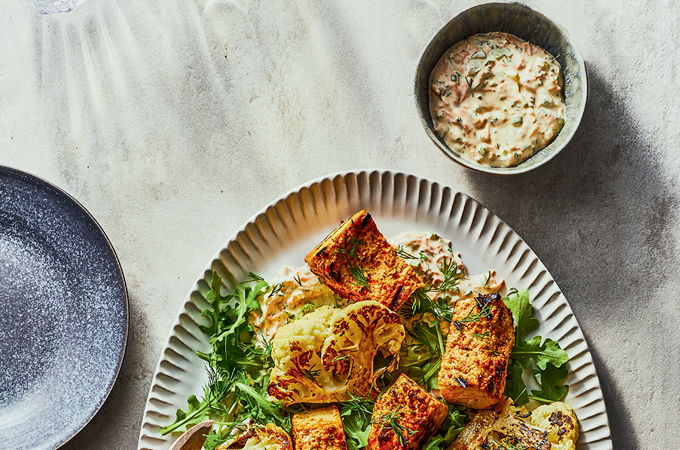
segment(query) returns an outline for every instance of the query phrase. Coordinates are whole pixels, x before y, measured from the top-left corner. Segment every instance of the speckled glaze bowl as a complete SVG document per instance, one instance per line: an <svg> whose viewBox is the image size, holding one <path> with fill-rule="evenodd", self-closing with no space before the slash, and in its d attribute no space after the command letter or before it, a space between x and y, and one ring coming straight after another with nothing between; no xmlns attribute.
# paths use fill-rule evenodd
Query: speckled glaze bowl
<svg viewBox="0 0 680 450"><path fill-rule="evenodd" d="M523 4L497 2L479 5L466 10L456 16L440 29L426 47L421 56L416 71L414 95L420 119L428 135L437 146L451 159L471 170L499 175L511 175L525 173L544 164L556 156L568 143L576 132L585 108L587 96L587 76L584 60L573 42L568 36L564 29L540 13ZM508 32L543 48L558 59L564 76L565 114L565 124L553 141L546 147L527 160L516 166L507 168L498 168L483 166L463 158L450 149L434 130L429 107L429 81L432 70L443 54L455 44L477 33L498 32Z"/></svg>

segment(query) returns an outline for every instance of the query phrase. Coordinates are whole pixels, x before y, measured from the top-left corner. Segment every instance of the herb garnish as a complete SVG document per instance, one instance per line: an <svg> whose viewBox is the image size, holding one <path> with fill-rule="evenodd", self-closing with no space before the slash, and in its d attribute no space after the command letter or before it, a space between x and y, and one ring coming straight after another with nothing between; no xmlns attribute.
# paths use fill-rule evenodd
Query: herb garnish
<svg viewBox="0 0 680 450"><path fill-rule="evenodd" d="M265 338L258 339L247 319L249 312L259 308L257 297L265 294L268 284L260 277L251 273L246 281L237 285L234 291L223 294L221 279L214 271L210 280L210 290L204 295L209 305L202 313L208 323L199 327L209 338L212 349L210 353L196 352L197 356L205 361L208 378L200 402L195 395L189 396L187 410L177 410L175 421L159 431L162 435L183 430L212 416L234 417L233 425L251 419L258 424L273 423L290 431L290 417L283 412L281 402L270 402L265 391L269 383L269 369L271 365L271 341ZM211 443L220 442L219 433L211 433Z"/></svg>
<svg viewBox="0 0 680 450"><path fill-rule="evenodd" d="M359 286L363 287L370 290L370 285L369 287L368 281L365 274L366 270L358 266L350 265L348 268L349 275L354 279L354 283Z"/></svg>
<svg viewBox="0 0 680 450"><path fill-rule="evenodd" d="M315 383L317 383L317 379L320 375L321 374L321 370L317 369L316 370L314 365L311 368L303 370L303 375Z"/></svg>
<svg viewBox="0 0 680 450"><path fill-rule="evenodd" d="M397 255L403 259L418 259L417 257L411 254L405 250L403 245L400 244L397 248L396 251Z"/></svg>
<svg viewBox="0 0 680 450"><path fill-rule="evenodd" d="M353 238L348 239L349 247L348 249L343 248L339 248L335 249L335 253L339 253L352 258L358 258L358 249L359 245L363 244L365 242L360 239L356 237L351 237Z"/></svg>
<svg viewBox="0 0 680 450"><path fill-rule="evenodd" d="M372 420L371 423L378 425L387 430L392 430L398 438L401 447L405 445L404 437L409 437L417 433L417 430L413 430L399 423L399 419L403 416L400 408L389 412L381 418L377 420Z"/></svg>
<svg viewBox="0 0 680 450"><path fill-rule="evenodd" d="M273 286L272 287L270 292L268 293L267 298L270 298L277 294L280 295L284 295L280 292L283 286L283 283L278 283Z"/></svg>
<svg viewBox="0 0 680 450"><path fill-rule="evenodd" d="M369 399L350 394L350 399L339 404L341 416L349 450L358 450L368 445L368 436L370 431L371 417L373 412L374 402Z"/></svg>
<svg viewBox="0 0 680 450"><path fill-rule="evenodd" d="M338 248L334 251L342 256L343 256L347 265L347 270L349 274L353 279L353 283L368 290L371 290L365 272L367 271L352 261L358 259L358 247L365 242L356 237L353 237L348 240L349 244L349 248Z"/></svg>
<svg viewBox="0 0 680 450"><path fill-rule="evenodd" d="M491 304L491 299L486 296L479 296L475 298L476 304L471 307L466 316L453 322L453 324L460 332L467 323L475 323L484 318L490 318L494 308ZM479 308L479 312L475 312L476 308Z"/></svg>

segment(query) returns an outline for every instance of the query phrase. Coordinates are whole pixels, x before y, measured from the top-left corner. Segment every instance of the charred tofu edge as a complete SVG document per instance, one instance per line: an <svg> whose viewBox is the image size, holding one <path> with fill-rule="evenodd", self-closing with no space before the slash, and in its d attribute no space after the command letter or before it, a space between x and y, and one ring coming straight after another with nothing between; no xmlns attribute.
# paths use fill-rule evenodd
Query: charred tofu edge
<svg viewBox="0 0 680 450"><path fill-rule="evenodd" d="M418 448L426 441L428 437L437 432L448 414L448 406L434 397L405 374L401 374L388 390L384 392L375 404L371 428L369 435L369 449ZM400 428L399 433L395 432L392 425L397 424ZM398 439L400 433L402 438Z"/></svg>
<svg viewBox="0 0 680 450"><path fill-rule="evenodd" d="M369 299L378 301L392 310L396 310L405 303L413 292L424 284L421 278L410 265L403 261L378 229L370 214L362 210L353 215L334 230L304 258L310 268L329 288L342 297L358 301Z"/></svg>

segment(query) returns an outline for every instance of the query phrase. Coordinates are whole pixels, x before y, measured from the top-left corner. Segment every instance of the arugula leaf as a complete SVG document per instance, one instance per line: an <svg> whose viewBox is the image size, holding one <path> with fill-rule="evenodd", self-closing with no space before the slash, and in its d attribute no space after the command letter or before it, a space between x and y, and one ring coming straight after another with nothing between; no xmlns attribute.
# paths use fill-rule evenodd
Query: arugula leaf
<svg viewBox="0 0 680 450"><path fill-rule="evenodd" d="M516 405L523 405L529 402L528 389L522 377L523 369L521 365L512 361L508 368L508 373L506 381L506 386L504 394L508 397L511 398Z"/></svg>
<svg viewBox="0 0 680 450"><path fill-rule="evenodd" d="M241 420L249 418L259 424L273 423L290 432L291 428L291 417L283 412L281 403L269 401L266 396L266 388L268 384L268 379L258 386L251 386L250 382L242 372L234 384L237 396L241 404L243 410L239 419Z"/></svg>
<svg viewBox="0 0 680 450"><path fill-rule="evenodd" d="M253 310L259 308L258 297L268 285L261 277L251 274L250 278L236 287L233 292L222 294L221 279L217 273L213 272L210 282L210 289L205 296L210 306L201 313L209 322L200 329L208 335L212 348L211 353L196 352L197 356L206 361L209 381L204 388L204 392L200 402L196 396L189 397L187 411L178 410L174 423L160 430L161 434L182 430L209 417L216 416L241 421L251 417L258 424L275 423L290 431L290 418L282 413L281 404L267 400L268 371L271 366L271 343L256 340L254 330L248 322L248 314Z"/></svg>
<svg viewBox="0 0 680 450"><path fill-rule="evenodd" d="M562 349L557 342L549 338L541 343L541 336L534 336L531 340L525 341L521 341L515 344L512 353L512 359L524 367L529 367L532 359L541 370L545 370L548 363L552 364L556 367L562 367L569 359L567 353Z"/></svg>
<svg viewBox="0 0 680 450"><path fill-rule="evenodd" d="M540 322L533 315L534 309L530 302L530 299L528 290L521 290L509 295L503 299L508 309L512 312L513 318L516 328L516 342L522 342L528 333L538 328Z"/></svg>
<svg viewBox="0 0 680 450"><path fill-rule="evenodd" d="M423 450L441 450L449 448L458 435L462 432L465 426L470 419L470 416L465 408L463 407L451 405L447 405L449 408L449 412L445 420L442 425L440 433L431 437L426 443L423 448Z"/></svg>
<svg viewBox="0 0 680 450"><path fill-rule="evenodd" d="M557 367L549 363L544 370L538 371L535 374L537 381L542 388L538 390L532 390L530 398L539 402L548 403L561 400L565 397L569 390L569 386L561 384L568 374L567 366Z"/></svg>
<svg viewBox="0 0 680 450"><path fill-rule="evenodd" d="M220 433L212 429L208 434L205 435L205 441L202 447L206 450L213 450L227 440L227 436L224 436Z"/></svg>
<svg viewBox="0 0 680 450"><path fill-rule="evenodd" d="M370 430L371 420L374 404L371 400L350 394L350 400L340 403L340 412L349 450L356 450L364 448L368 445L368 437Z"/></svg>
<svg viewBox="0 0 680 450"><path fill-rule="evenodd" d="M557 342L549 338L543 339L538 335L526 341L526 336L538 327L538 320L533 316L534 310L530 302L528 290L523 290L512 293L503 300L512 313L516 329L515 343L511 356L505 390L505 395L513 399L514 403L519 406L526 404L531 399L547 402L562 400L568 391L568 386L559 384L567 376L568 371L565 365L569 359L567 353L561 348ZM536 380L540 380L541 389L529 391L523 378L524 369L531 370Z"/></svg>
<svg viewBox="0 0 680 450"><path fill-rule="evenodd" d="M423 447L422 450L440 450L444 441L444 437L440 435L437 435L430 438Z"/></svg>
<svg viewBox="0 0 680 450"><path fill-rule="evenodd" d="M177 408L175 421L172 425L164 427L159 431L163 435L180 428L183 427L189 428L188 425L194 425L201 422L208 416L207 407L205 403L201 401L199 401L196 395L190 395L187 400L188 407L187 407L186 411Z"/></svg>

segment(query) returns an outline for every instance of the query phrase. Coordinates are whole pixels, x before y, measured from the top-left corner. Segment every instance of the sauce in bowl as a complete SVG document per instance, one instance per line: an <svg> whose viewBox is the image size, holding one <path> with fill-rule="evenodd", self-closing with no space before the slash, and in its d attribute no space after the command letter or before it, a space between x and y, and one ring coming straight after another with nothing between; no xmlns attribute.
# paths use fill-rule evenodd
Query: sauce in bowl
<svg viewBox="0 0 680 450"><path fill-rule="evenodd" d="M435 66L430 77L430 109L435 131L453 151L462 157L482 165L494 167L511 167L523 162L548 145L564 125L563 79L560 66L556 59L545 50L508 33L495 32L475 35L457 44L445 53Z"/></svg>

